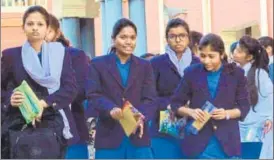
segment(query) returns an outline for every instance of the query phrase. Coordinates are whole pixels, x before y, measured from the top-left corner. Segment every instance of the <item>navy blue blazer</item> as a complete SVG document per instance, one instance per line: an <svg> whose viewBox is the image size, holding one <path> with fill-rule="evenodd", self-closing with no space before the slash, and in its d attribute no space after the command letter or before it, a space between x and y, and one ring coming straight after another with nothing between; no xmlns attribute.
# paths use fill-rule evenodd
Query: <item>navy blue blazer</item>
<svg viewBox="0 0 274 160"><path fill-rule="evenodd" d="M168 54L163 54L152 59L151 62L153 68L156 81L156 87L157 95L158 97L156 101L158 108L156 113L152 121L151 129L150 129L152 136L167 136L169 135L158 133L159 128L159 115L160 111L165 110L170 103L170 99L174 91L177 87L181 79L181 77L176 67L172 62L169 57ZM200 62L199 58L193 55L192 56L191 66L192 65Z"/></svg>
<svg viewBox="0 0 274 160"><path fill-rule="evenodd" d="M4 105L1 105L6 112L10 109L15 109L10 104L10 98L14 88L7 87L9 82L15 87L19 86L24 79L28 83L33 90L35 92L39 99L44 99L48 105L56 111L60 109L63 109L68 119L73 137L66 142L69 144L75 143L80 140L78 135L75 123L71 112L69 108L69 104L73 101L77 93L77 89L75 77L74 72L71 66L71 59L70 55L66 49L66 53L64 57L63 68L61 75L61 82L60 89L54 93L49 95L47 89L47 88L41 86L32 79L28 74L24 68L23 65L21 54L22 47L13 48L7 49L2 52L1 65L1 100ZM18 108L17 110L18 114L20 112Z"/></svg>
<svg viewBox="0 0 274 160"><path fill-rule="evenodd" d="M72 68L74 71L78 90L76 98L74 100L71 105L71 111L73 115L80 138L80 142L83 143L88 140L88 129L86 124L86 120L84 111L83 102L86 98L85 91L85 85L87 80L88 68L90 62L84 51L81 50L76 48L70 47L67 48L67 49L71 56L72 62Z"/></svg>
<svg viewBox="0 0 274 160"><path fill-rule="evenodd" d="M121 143L124 136L126 136L119 122L111 118L110 111L115 107L122 107L123 103L123 99L130 101L146 118L146 121L150 119L154 111L154 107L153 103L156 97L155 83L152 68L150 62L147 61L132 55L129 77L128 78L128 84L126 88L123 87L118 69L116 65L115 55L113 54L103 56L94 58L91 62L88 78L87 89L87 95L89 102L89 107L94 107L98 112L98 120L96 126L95 148L99 149L102 148L117 148ZM137 146L150 146L150 136L149 138L147 123L145 123L143 138L138 138L138 132L130 137L132 143Z"/></svg>
<svg viewBox="0 0 274 160"><path fill-rule="evenodd" d="M190 156L196 156L204 150L208 143L211 136L215 135L220 142L225 152L229 156L237 156L241 155L240 143L240 137L239 126L238 121L244 119L249 111L250 105L248 98L247 84L247 80L242 69L238 67L229 65L224 65L224 69L220 76L219 84L217 90L216 98L212 100L208 89L207 80L207 72L202 64L196 64L187 68L183 77L179 85L171 99L171 106L174 111L177 111L178 108L184 105L190 100L190 108L201 108L207 100L213 104L218 108L230 109L237 108L241 111L241 117L238 119L222 120L218 121L214 120L210 120L199 133L198 135L190 135L185 137L182 142L182 149L185 155ZM216 126L215 130L213 126Z"/></svg>

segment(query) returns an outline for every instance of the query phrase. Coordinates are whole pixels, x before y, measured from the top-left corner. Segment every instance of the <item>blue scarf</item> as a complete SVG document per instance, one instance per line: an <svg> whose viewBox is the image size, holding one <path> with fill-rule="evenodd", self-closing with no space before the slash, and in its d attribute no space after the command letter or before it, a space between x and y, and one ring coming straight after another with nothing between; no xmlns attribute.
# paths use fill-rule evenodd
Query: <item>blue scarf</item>
<svg viewBox="0 0 274 160"><path fill-rule="evenodd" d="M54 42L50 43L43 42L42 47L42 62L40 63L37 52L34 50L28 41L26 41L24 45L22 47L22 59L24 68L26 71L35 82L44 87L47 88L49 94L51 94L59 90L60 86L60 82L63 66L63 62L65 53L65 49L62 44L58 42ZM71 133L70 132L70 127L67 118L63 109L59 110L59 111L62 115L65 126L63 132L64 138L68 139L73 137Z"/></svg>
<svg viewBox="0 0 274 160"><path fill-rule="evenodd" d="M166 52L168 55L173 64L175 65L181 77L183 77L184 73L184 70L189 66L190 66L192 59L192 55L191 51L189 47L186 48L183 54L181 59L179 60L177 57L175 52L171 49L169 45L167 45L166 48Z"/></svg>

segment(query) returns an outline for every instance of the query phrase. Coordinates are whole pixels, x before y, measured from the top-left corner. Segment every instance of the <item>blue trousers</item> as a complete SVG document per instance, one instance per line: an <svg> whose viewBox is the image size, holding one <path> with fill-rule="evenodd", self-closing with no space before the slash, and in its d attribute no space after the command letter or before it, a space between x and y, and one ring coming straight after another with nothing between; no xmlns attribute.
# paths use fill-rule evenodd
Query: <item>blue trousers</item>
<svg viewBox="0 0 274 160"><path fill-rule="evenodd" d="M88 159L89 157L88 151L87 144L73 144L75 145L71 145L67 147L67 150L65 155L65 159Z"/></svg>
<svg viewBox="0 0 274 160"><path fill-rule="evenodd" d="M261 150L262 146L262 142L243 142L241 143L242 153L242 158L245 159L259 159L260 157Z"/></svg>
<svg viewBox="0 0 274 160"><path fill-rule="evenodd" d="M153 138L152 139L152 147L153 155L155 159L181 159L183 158L182 151L180 143L180 140L176 139L177 138L167 137L157 137Z"/></svg>
<svg viewBox="0 0 274 160"><path fill-rule="evenodd" d="M152 150L151 152L151 147L137 147L132 144L131 143L128 137L124 137L122 142L120 146L118 148L112 149L96 149L95 155L95 159L152 159L153 157Z"/></svg>

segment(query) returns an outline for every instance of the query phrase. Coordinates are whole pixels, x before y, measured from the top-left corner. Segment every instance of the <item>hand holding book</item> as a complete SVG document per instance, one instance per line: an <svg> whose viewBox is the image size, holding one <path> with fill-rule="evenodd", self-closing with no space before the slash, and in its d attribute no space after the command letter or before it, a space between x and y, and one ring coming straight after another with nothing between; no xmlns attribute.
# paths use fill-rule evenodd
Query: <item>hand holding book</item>
<svg viewBox="0 0 274 160"><path fill-rule="evenodd" d="M137 125L133 132L135 135L136 133L136 132L139 128L139 138L142 138L143 134L144 124L144 116L139 112L135 112L137 113L134 113L135 120L137 121Z"/></svg>
<svg viewBox="0 0 274 160"><path fill-rule="evenodd" d="M11 105L14 107L19 107L20 111L22 114L27 124L31 122L32 122L33 126L35 126L35 120L40 120L43 112L43 109L44 105L43 101L39 100L26 81L23 81L21 85L18 87L14 89L14 92L11 97Z"/></svg>
<svg viewBox="0 0 274 160"><path fill-rule="evenodd" d="M215 109L212 113L212 118L215 120L221 120L226 119L227 114L226 110L222 108L217 108L219 109Z"/></svg>
<svg viewBox="0 0 274 160"><path fill-rule="evenodd" d="M16 91L12 93L10 100L11 106L15 107L19 107L23 103L25 98L24 94L19 91Z"/></svg>
<svg viewBox="0 0 274 160"><path fill-rule="evenodd" d="M190 109L190 113L189 114L193 119L198 121L202 123L205 123L207 121L208 117L206 113L207 112L205 112L199 108L195 108L197 109Z"/></svg>
<svg viewBox="0 0 274 160"><path fill-rule="evenodd" d="M211 103L208 101L206 101L204 105L203 105L201 109L198 108L194 109L190 109L190 113L189 114L194 120L195 121L191 121L187 126L187 132L192 134L197 135L198 133L204 126L209 120L213 111L216 110L218 111L216 107Z"/></svg>
<svg viewBox="0 0 274 160"><path fill-rule="evenodd" d="M132 134L135 134L139 128L139 137L141 138L143 134L144 123L144 119L145 117L134 107L132 105L129 101L125 101L122 110L122 116L121 114L119 118L120 118L119 121L122 126L124 130L126 135L129 136Z"/></svg>
<svg viewBox="0 0 274 160"><path fill-rule="evenodd" d="M114 108L110 111L110 113L111 117L116 120L121 120L119 119L123 118L123 113L121 108L116 107Z"/></svg>

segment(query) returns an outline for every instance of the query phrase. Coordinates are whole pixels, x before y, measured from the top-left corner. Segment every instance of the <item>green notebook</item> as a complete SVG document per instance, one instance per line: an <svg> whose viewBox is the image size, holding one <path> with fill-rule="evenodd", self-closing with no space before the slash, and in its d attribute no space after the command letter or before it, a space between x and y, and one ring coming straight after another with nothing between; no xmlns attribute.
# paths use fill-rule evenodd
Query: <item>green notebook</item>
<svg viewBox="0 0 274 160"><path fill-rule="evenodd" d="M24 80L19 87L15 88L14 91L18 91L24 94L25 98L25 99L21 106L19 106L19 108L27 124L28 124L33 121L33 119L37 117L41 111L42 109L39 105L39 100L33 91L25 80Z"/></svg>

